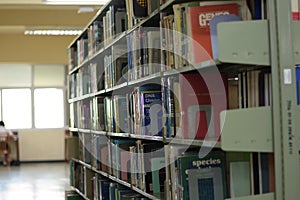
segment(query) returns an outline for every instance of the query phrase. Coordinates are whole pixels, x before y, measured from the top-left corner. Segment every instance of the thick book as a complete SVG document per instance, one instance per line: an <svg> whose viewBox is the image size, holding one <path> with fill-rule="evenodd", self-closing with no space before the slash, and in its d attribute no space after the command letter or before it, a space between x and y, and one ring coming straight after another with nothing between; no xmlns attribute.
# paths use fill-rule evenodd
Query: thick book
<svg viewBox="0 0 300 200"><path fill-rule="evenodd" d="M192 169L199 169L220 168L221 170L221 180L222 190L223 194L219 194L223 196L221 197L226 197L227 193L226 180L226 160L225 155L223 152L219 151L213 151L203 158L199 158L198 154L189 153L185 153L185 155L181 156L178 157L177 162L177 168L179 175L179 184L181 189L182 187L182 191L181 191L183 199L189 199L190 195L189 190L190 192L189 186L190 188L189 181L189 171Z"/></svg>
<svg viewBox="0 0 300 200"><path fill-rule="evenodd" d="M187 30L188 36L190 36L192 40L189 49L189 58L193 64L197 64L204 61L211 60L213 56L212 54L212 50L210 32L210 23L211 19L215 16L222 15L234 14L238 15L238 4L222 4L224 5L203 6L189 7L187 13Z"/></svg>
<svg viewBox="0 0 300 200"><path fill-rule="evenodd" d="M228 188L230 193L230 197L233 198L251 195L251 163L250 158L251 154L247 152L228 152L226 153L227 173L227 178Z"/></svg>
<svg viewBox="0 0 300 200"><path fill-rule="evenodd" d="M162 94L160 90L148 90L146 91L141 91L141 131L142 135L162 136Z"/></svg>
<svg viewBox="0 0 300 200"><path fill-rule="evenodd" d="M147 34L147 46L144 48L148 48L147 55L148 53L148 67L149 73L147 74L152 74L160 71L161 54L160 47L161 47L160 32L158 31L148 31Z"/></svg>
<svg viewBox="0 0 300 200"><path fill-rule="evenodd" d="M164 146L162 143L144 142L141 146L142 160L141 165L142 169L141 170L143 174L142 177L142 183L141 188L145 191L149 193L152 193L155 186L152 178L153 173L152 169L158 171L158 169L154 169L160 166L153 166L152 164L152 160L156 158L162 158L164 155ZM164 183L164 182L159 184L159 186Z"/></svg>
<svg viewBox="0 0 300 200"><path fill-rule="evenodd" d="M188 182L190 186L189 189L189 197L191 200L194 199L201 199L222 200L225 198L223 190L223 181L224 177L222 175L222 170L219 166L214 168L194 169L192 169L188 170Z"/></svg>
<svg viewBox="0 0 300 200"><path fill-rule="evenodd" d="M179 75L180 93L180 101L182 116L183 137L187 139L202 139L206 138L219 139L220 133L220 119L219 115L221 111L227 109L228 105L227 98L227 78L226 74L222 73L217 73L209 72L207 73L202 73L201 75L197 73L188 73Z"/></svg>
<svg viewBox="0 0 300 200"><path fill-rule="evenodd" d="M151 158L150 162L151 162L152 182L153 192L155 194L159 193L163 193L165 191L165 187L166 174L165 161L165 157L153 157L155 158Z"/></svg>
<svg viewBox="0 0 300 200"><path fill-rule="evenodd" d="M128 104L128 100L126 96L122 95L115 95L113 98L114 113L113 118L114 116L115 128L115 132L119 133L122 132L128 133L129 131L129 115Z"/></svg>
<svg viewBox="0 0 300 200"><path fill-rule="evenodd" d="M108 197L110 197L109 193L110 181L107 179L99 178L98 181L99 190L99 194L100 200L107 200L111 199Z"/></svg>

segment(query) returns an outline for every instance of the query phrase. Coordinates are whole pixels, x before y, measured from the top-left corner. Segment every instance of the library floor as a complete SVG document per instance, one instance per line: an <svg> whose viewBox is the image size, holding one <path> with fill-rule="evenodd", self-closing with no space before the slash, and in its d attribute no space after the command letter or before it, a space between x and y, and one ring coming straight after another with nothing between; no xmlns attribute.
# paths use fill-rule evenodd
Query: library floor
<svg viewBox="0 0 300 200"><path fill-rule="evenodd" d="M69 189L69 164L62 162L56 163L23 163L19 166L11 166L10 168L0 165L0 200L16 200L20 199L29 200L64 200L65 196L65 190Z"/></svg>

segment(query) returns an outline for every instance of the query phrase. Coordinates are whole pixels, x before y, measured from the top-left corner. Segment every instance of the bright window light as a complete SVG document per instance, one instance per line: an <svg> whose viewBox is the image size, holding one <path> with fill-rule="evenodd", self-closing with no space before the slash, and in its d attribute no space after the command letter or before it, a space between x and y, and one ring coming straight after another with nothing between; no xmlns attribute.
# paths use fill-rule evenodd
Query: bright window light
<svg viewBox="0 0 300 200"><path fill-rule="evenodd" d="M42 0L46 3L49 4L53 4L70 5L102 5L106 4L109 0L84 0L86 1L78 0Z"/></svg>
<svg viewBox="0 0 300 200"><path fill-rule="evenodd" d="M34 92L34 103L35 123L35 127L38 128L60 128L64 127L64 102L63 91L62 89L50 88L44 88L42 89L35 89Z"/></svg>
<svg viewBox="0 0 300 200"><path fill-rule="evenodd" d="M2 90L3 112L3 119L7 128L13 129L20 128L31 128L32 115L31 102L31 90L29 89L4 89Z"/></svg>

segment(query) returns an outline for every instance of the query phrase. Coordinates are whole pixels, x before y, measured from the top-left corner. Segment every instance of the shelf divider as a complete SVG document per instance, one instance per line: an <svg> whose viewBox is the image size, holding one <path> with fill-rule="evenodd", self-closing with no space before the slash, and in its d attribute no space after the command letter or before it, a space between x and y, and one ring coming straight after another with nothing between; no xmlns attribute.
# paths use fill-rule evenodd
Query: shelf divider
<svg viewBox="0 0 300 200"><path fill-rule="evenodd" d="M218 32L218 44L219 60L222 62L232 63L255 64L269 66L270 64L270 53L269 36L268 20L256 20L254 21L244 21L228 22L220 23L217 30Z"/></svg>
<svg viewBox="0 0 300 200"><path fill-rule="evenodd" d="M225 200L275 200L275 196L274 193L268 193L266 194L256 195L241 197L239 197L231 199L231 198Z"/></svg>
<svg viewBox="0 0 300 200"><path fill-rule="evenodd" d="M220 116L221 120L221 148L226 151L233 151L256 152L273 152L272 135L271 107L257 107L255 108L242 109L234 110L230 110L222 111Z"/></svg>

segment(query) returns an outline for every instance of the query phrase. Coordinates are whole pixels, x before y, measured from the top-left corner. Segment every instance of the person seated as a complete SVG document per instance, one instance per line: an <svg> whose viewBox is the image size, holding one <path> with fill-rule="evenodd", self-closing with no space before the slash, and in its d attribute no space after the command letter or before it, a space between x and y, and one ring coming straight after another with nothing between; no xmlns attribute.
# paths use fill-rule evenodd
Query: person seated
<svg viewBox="0 0 300 200"><path fill-rule="evenodd" d="M7 140L8 142L8 138L12 138L13 140L17 140L17 136L15 136L11 130L5 128L5 123L2 121L0 121L0 131L1 145L0 152L1 150L3 154L4 153L5 158L3 162L4 165L10 165L10 150Z"/></svg>
<svg viewBox="0 0 300 200"><path fill-rule="evenodd" d="M15 140L17 140L17 136L13 134L13 132L9 129L5 128L5 124L4 121L0 121L0 135L7 134L9 134L7 135Z"/></svg>

